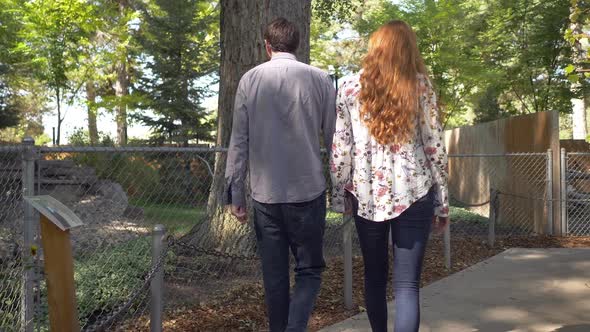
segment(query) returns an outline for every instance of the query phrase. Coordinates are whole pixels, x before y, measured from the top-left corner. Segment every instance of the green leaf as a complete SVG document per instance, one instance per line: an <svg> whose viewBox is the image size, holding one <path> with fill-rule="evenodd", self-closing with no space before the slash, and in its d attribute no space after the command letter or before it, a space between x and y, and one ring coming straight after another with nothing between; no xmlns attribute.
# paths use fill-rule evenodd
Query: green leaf
<svg viewBox="0 0 590 332"><path fill-rule="evenodd" d="M579 82L580 78L578 74L571 74L573 75L569 75L567 76L568 80L572 83L576 83Z"/></svg>
<svg viewBox="0 0 590 332"><path fill-rule="evenodd" d="M568 75L574 72L575 70L575 66L573 64L569 64L571 65L568 65L565 69L566 74Z"/></svg>

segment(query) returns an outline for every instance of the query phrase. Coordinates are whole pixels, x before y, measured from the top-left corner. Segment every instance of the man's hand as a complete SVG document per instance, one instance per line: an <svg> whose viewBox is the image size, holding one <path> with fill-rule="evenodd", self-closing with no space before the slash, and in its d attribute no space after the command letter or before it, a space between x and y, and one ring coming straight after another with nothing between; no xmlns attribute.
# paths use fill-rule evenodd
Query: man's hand
<svg viewBox="0 0 590 332"><path fill-rule="evenodd" d="M432 229L435 234L442 234L449 223L450 222L449 217L442 217L434 216L433 218L432 225Z"/></svg>
<svg viewBox="0 0 590 332"><path fill-rule="evenodd" d="M247 219L247 211L246 207L231 205L231 213L237 218L239 222L244 223L246 223Z"/></svg>

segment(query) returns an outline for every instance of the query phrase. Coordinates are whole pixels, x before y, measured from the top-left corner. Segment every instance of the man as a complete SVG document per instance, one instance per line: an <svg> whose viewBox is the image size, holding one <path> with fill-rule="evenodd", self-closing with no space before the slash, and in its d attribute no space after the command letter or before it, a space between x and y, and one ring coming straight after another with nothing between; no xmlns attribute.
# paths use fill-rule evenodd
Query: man
<svg viewBox="0 0 590 332"><path fill-rule="evenodd" d="M299 44L299 31L295 25L282 17L271 22L264 31L265 49L271 60L248 71L241 79L236 93L232 133L227 162L226 177L232 213L242 222L246 222L247 214L244 184L248 167L250 179L254 223L263 272L263 278L270 331L305 331L320 287L321 273L325 266L323 255L323 238L326 208L324 169L320 152L322 135L326 147L330 148L335 125L335 90L328 74L314 67L298 62L294 54ZM295 257L295 287L291 298L289 280L289 248Z"/></svg>

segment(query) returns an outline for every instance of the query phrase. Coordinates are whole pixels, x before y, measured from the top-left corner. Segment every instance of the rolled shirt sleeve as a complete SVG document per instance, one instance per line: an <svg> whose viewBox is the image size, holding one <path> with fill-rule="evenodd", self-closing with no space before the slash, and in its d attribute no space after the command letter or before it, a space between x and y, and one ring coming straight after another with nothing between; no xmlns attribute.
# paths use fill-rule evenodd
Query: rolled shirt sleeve
<svg viewBox="0 0 590 332"><path fill-rule="evenodd" d="M332 145L333 138L335 129L336 115L336 91L333 85L329 76L327 76L325 85L326 91L324 94L325 99L324 102L325 105L323 110L322 127L324 138L325 147L329 150Z"/></svg>

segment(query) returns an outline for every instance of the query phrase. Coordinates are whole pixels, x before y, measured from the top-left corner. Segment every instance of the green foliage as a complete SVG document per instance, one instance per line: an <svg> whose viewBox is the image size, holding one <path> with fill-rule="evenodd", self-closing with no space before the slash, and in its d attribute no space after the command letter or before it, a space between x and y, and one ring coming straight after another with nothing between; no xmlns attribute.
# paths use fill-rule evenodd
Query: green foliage
<svg viewBox="0 0 590 332"><path fill-rule="evenodd" d="M76 284L76 292L81 323L85 323L94 316L103 312L107 312L116 305L127 300L130 294L141 285L146 272L151 268L151 249L149 237L141 237L116 246L111 250L99 251L94 254L77 259L74 264L75 268L74 276Z"/></svg>
<svg viewBox="0 0 590 332"><path fill-rule="evenodd" d="M76 293L80 322L82 326L92 322L101 315L113 310L115 306L127 301L132 293L142 285L147 273L151 267L151 241L149 236L143 236L104 250L98 250L92 254L76 258L74 264L74 278L76 286ZM48 324L48 309L47 304L44 300L41 304L41 315L42 319L40 323L42 330L47 330ZM171 251L165 259L169 260L174 259ZM46 294L47 290L44 284L41 292ZM141 308L132 306L130 312Z"/></svg>
<svg viewBox="0 0 590 332"><path fill-rule="evenodd" d="M14 274L17 263L13 261L14 262L0 262L0 285L3 285L0 289L0 331L9 331L18 327L14 326L15 322L19 322L21 311L20 290L22 286L22 278Z"/></svg>
<svg viewBox="0 0 590 332"><path fill-rule="evenodd" d="M364 50L364 41L360 38L354 35L350 36L341 36L341 32L346 26L346 24L340 23L335 17L333 22L326 22L325 19L319 11L314 9L312 15L310 35L310 52L311 64L327 71L332 75L338 78L342 77L351 72L355 72L359 70L360 58Z"/></svg>
<svg viewBox="0 0 590 332"><path fill-rule="evenodd" d="M20 42L19 33L23 29L22 20L22 15L19 10L20 6L20 1L14 0L0 0L0 111L0 130L4 128L15 127L20 123L26 125L26 117L21 114L22 109L21 105L26 97L19 93L28 80L27 65L28 59L20 52L14 50ZM0 131L0 137L4 140L13 140L8 133L4 131Z"/></svg>
<svg viewBox="0 0 590 332"><path fill-rule="evenodd" d="M69 145L76 146L92 146L88 131L82 128L75 128L73 132L68 136ZM104 132L99 132L99 138L98 145L101 146L110 147L114 146L114 139L108 134L102 133Z"/></svg>
<svg viewBox="0 0 590 332"><path fill-rule="evenodd" d="M18 115L18 111L10 105L6 103L0 91L0 129L15 126L18 124L19 120ZM1 90L1 85L0 88Z"/></svg>
<svg viewBox="0 0 590 332"><path fill-rule="evenodd" d="M590 26L590 1L584 0L570 0L570 5L569 26L564 34L564 38L571 47L573 52L572 63L565 68L568 79L571 83L587 83L586 79L590 77L589 68L590 70L590 54L588 51L584 52L582 44L585 40L587 44L590 37L588 33Z"/></svg>
<svg viewBox="0 0 590 332"><path fill-rule="evenodd" d="M312 62L326 69L331 65L343 71L357 71L369 35L382 24L395 19L405 20L415 29L421 51L433 79L445 116L446 127L452 127L492 120L508 116L552 110L568 113L571 109L569 99L572 95L565 72L574 73L570 66L570 51L564 37L568 23L569 4L562 0L519 0L515 1L497 0L409 0L397 2L386 0L358 1L355 15L349 15L345 23L332 18L331 24L315 19L312 23L312 38L318 38L312 45ZM338 37L341 28L348 28L348 35L358 36L353 43L344 45ZM586 20L589 15L578 15Z"/></svg>
<svg viewBox="0 0 590 332"><path fill-rule="evenodd" d="M451 206L450 209L449 214L451 222L462 222L474 224L476 223L485 224L489 223L487 218L463 208Z"/></svg>
<svg viewBox="0 0 590 332"><path fill-rule="evenodd" d="M352 16L354 12L358 7L359 4L352 0L312 0L312 6L313 16L323 23L329 23L333 20L340 21L344 21Z"/></svg>
<svg viewBox="0 0 590 332"><path fill-rule="evenodd" d="M131 202L134 206L142 207L145 221L153 225L162 224L166 227L167 232L180 236L185 234L197 224L206 219L206 210L203 206L197 208L184 205L172 204L158 204L150 203L149 200L136 199Z"/></svg>
<svg viewBox="0 0 590 332"><path fill-rule="evenodd" d="M62 101L72 104L82 86L82 82L77 81L72 78L79 75L80 63L84 62L85 50L90 44L89 39L92 32L99 21L95 6L82 0L49 0L43 1L22 2L22 9L24 25L20 33L21 42L17 45L16 50L25 54L29 57L36 78L45 84L48 89L52 91L57 110L57 144L60 140L61 126L65 116L61 114Z"/></svg>
<svg viewBox="0 0 590 332"><path fill-rule="evenodd" d="M568 24L567 19L569 6L564 0L552 0L548 1L518 1L512 2L498 1L493 3L488 14L484 16L487 29L478 36L482 44L481 51L486 63L499 69L503 72L501 77L504 82L506 99L503 103L504 108L522 113L539 112L549 110L569 111L569 94L555 94L556 89L561 92L566 91L567 83L559 69L565 67L566 60L569 55L569 50L563 38L563 34Z"/></svg>
<svg viewBox="0 0 590 332"><path fill-rule="evenodd" d="M144 98L144 104L140 107L151 109L158 115L154 118L137 113L136 118L154 129L155 139L158 143L176 143L187 144L192 140L212 140L211 133L214 127L214 122L207 119L207 112L201 105L202 100L210 94L209 85L217 80L214 78L219 65L219 13L218 6L208 1L200 0L154 0L141 7L141 17L143 21L138 38L142 51L141 62L144 69L136 88Z"/></svg>
<svg viewBox="0 0 590 332"><path fill-rule="evenodd" d="M151 153L138 155L122 153L111 154L93 153L72 154L72 158L76 164L94 168L98 177L102 179L106 179L120 184L126 192L131 201L140 201L142 205L149 206L155 204L168 204L172 206L194 207L206 204L209 190L212 179L203 160L185 154ZM90 146L90 141L87 132L79 128L69 138L72 145L81 146ZM114 146L113 139L107 135L99 134L100 146ZM210 165L214 165L214 154L202 156Z"/></svg>

